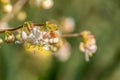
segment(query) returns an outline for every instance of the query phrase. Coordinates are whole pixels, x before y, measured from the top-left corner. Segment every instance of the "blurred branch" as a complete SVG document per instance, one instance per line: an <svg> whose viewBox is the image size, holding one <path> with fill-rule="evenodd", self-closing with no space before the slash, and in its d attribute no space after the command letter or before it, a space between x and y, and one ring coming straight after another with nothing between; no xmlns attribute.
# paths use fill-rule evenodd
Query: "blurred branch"
<svg viewBox="0 0 120 80"><path fill-rule="evenodd" d="M12 19L13 19L15 15L19 12L28 0L18 0L13 7L13 11L12 12L7 14L3 17L2 18L0 21L1 22L8 22Z"/></svg>
<svg viewBox="0 0 120 80"><path fill-rule="evenodd" d="M5 29L0 31L0 33L3 33L7 31L15 31L23 27L25 25L21 25L15 28ZM46 24L40 24L32 23L32 26L44 26Z"/></svg>
<svg viewBox="0 0 120 80"><path fill-rule="evenodd" d="M62 37L77 37L82 35L79 33L74 33L72 34L63 34Z"/></svg>

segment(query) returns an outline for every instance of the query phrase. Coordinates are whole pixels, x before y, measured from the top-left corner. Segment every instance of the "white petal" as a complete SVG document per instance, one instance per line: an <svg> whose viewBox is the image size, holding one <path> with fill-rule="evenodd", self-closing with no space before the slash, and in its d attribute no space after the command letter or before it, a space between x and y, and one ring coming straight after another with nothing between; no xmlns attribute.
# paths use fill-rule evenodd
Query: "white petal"
<svg viewBox="0 0 120 80"><path fill-rule="evenodd" d="M33 34L36 35L37 33L37 27L34 27L32 30Z"/></svg>
<svg viewBox="0 0 120 80"><path fill-rule="evenodd" d="M21 36L23 40L26 40L27 38L27 33L24 31L23 30Z"/></svg>
<svg viewBox="0 0 120 80"><path fill-rule="evenodd" d="M85 45L82 41L79 45L79 49L83 52L85 52L85 46L83 45Z"/></svg>
<svg viewBox="0 0 120 80"><path fill-rule="evenodd" d="M45 50L49 50L49 48L46 44L44 47Z"/></svg>
<svg viewBox="0 0 120 80"><path fill-rule="evenodd" d="M95 53L97 49L97 46L95 44L91 46L90 49L92 53Z"/></svg>

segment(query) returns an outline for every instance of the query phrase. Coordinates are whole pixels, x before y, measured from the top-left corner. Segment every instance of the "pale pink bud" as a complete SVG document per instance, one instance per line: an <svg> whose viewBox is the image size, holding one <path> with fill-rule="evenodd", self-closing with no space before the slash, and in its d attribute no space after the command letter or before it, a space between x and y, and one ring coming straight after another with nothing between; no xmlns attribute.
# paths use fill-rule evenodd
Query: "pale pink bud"
<svg viewBox="0 0 120 80"><path fill-rule="evenodd" d="M64 18L62 22L62 28L64 32L73 32L75 27L75 22L73 18L71 17L67 17L69 18Z"/></svg>
<svg viewBox="0 0 120 80"><path fill-rule="evenodd" d="M56 54L55 54L58 59L64 62L68 60L71 54L71 47L69 43L67 42L65 42L60 48Z"/></svg>

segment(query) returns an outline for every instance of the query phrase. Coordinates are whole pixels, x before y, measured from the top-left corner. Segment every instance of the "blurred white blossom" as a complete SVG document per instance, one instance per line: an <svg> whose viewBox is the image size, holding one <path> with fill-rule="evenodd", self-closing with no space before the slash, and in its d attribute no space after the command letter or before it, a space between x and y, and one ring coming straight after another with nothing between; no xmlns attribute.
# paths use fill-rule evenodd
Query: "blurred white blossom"
<svg viewBox="0 0 120 80"><path fill-rule="evenodd" d="M46 0L42 1L41 5L44 9L48 9L52 8L54 4L53 0Z"/></svg>
<svg viewBox="0 0 120 80"><path fill-rule="evenodd" d="M61 23L62 27L62 30L65 32L73 32L75 27L75 23L74 18L70 17L65 17L67 18L63 18Z"/></svg>
<svg viewBox="0 0 120 80"><path fill-rule="evenodd" d="M55 52L55 55L59 60L63 62L67 61L70 57L71 53L71 47L69 43L67 42L65 42L60 48L57 52L56 54Z"/></svg>
<svg viewBox="0 0 120 80"><path fill-rule="evenodd" d="M3 6L3 8L4 12L8 13L12 12L13 6L11 4L7 4Z"/></svg>

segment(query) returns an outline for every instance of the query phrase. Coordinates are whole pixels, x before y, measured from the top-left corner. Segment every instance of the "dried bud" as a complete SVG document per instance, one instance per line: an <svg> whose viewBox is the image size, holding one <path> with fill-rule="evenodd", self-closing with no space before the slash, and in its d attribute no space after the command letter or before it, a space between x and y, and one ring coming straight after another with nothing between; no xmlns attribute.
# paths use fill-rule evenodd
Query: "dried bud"
<svg viewBox="0 0 120 80"><path fill-rule="evenodd" d="M50 36L51 38L55 38L58 37L57 33L54 31L50 31Z"/></svg>

